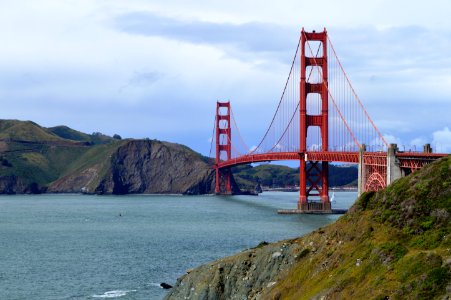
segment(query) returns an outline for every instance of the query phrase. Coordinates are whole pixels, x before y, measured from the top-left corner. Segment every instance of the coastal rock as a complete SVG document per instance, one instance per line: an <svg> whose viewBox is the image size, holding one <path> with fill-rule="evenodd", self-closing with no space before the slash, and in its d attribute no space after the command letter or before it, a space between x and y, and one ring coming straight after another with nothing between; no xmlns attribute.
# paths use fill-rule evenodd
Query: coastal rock
<svg viewBox="0 0 451 300"><path fill-rule="evenodd" d="M96 189L96 193L104 194L105 193L119 194L140 193L164 193L187 194L201 194L212 193L213 189L213 170L210 165L203 161L200 155L181 145L157 141L131 141L118 148L111 158L111 171L100 183Z"/></svg>
<svg viewBox="0 0 451 300"><path fill-rule="evenodd" d="M41 187L36 183L34 182L27 184L23 182L20 178L14 175L10 175L8 176L0 176L0 194L38 194L44 192L45 188Z"/></svg>
<svg viewBox="0 0 451 300"><path fill-rule="evenodd" d="M201 155L182 145L154 140L129 140L120 144L110 153L105 161L90 166L80 171L76 171L57 180L49 186L49 192L76 192L106 194L153 193L164 194L203 194L214 193L214 171Z"/></svg>
<svg viewBox="0 0 451 300"><path fill-rule="evenodd" d="M202 266L193 270L179 278L173 290L164 299L259 299L259 295L263 293L274 286L278 279L285 275L288 270L287 265L291 265L298 260L296 257L303 247L293 240L273 244L263 245L244 251L234 256L225 258ZM284 256L279 250L283 248Z"/></svg>
<svg viewBox="0 0 451 300"><path fill-rule="evenodd" d="M83 170L80 172L70 174L57 180L50 185L47 192L58 193L89 193L89 187L93 181L99 180L99 173L102 167L102 166L97 164L93 166Z"/></svg>
<svg viewBox="0 0 451 300"><path fill-rule="evenodd" d="M162 282L161 284L160 282L160 287L164 289L171 289L173 286L164 282Z"/></svg>

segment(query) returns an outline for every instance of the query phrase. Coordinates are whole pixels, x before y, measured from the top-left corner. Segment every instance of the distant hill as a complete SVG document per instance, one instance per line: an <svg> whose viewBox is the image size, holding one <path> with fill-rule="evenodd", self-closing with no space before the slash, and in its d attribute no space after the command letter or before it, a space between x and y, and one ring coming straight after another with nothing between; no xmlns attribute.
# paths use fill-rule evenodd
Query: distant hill
<svg viewBox="0 0 451 300"><path fill-rule="evenodd" d="M212 182L213 178L212 159L205 157L182 145L154 140L144 140L122 139L116 135L112 137L98 132L87 134L62 125L48 128L43 127L31 121L7 120L0 120L0 193L78 192L93 193L113 193L117 194L130 193L213 193ZM293 186L299 184L299 169L276 165L262 165L254 167L245 165L233 168L235 193L240 189L253 191L257 184L270 187L280 187ZM341 167L330 165L329 186L353 185L357 177L357 167Z"/></svg>
<svg viewBox="0 0 451 300"><path fill-rule="evenodd" d="M70 128L62 125L63 126L59 126L47 128L48 131L61 138L75 141L86 142L92 144L104 144L112 142L113 138L107 135L99 133L87 134Z"/></svg>
<svg viewBox="0 0 451 300"><path fill-rule="evenodd" d="M259 182L262 186L273 187L286 187L299 185L299 168L291 168L286 166L271 164L266 164L253 167L250 165L244 165L232 168L235 179L240 186L247 187L254 186ZM357 166L342 166L329 164L329 184L331 187L352 186L357 186L357 177L358 173Z"/></svg>
<svg viewBox="0 0 451 300"><path fill-rule="evenodd" d="M105 194L148 193L181 193L196 194L213 192L213 171L208 159L182 145L154 140L139 140L114 138L100 133L86 134L64 126L45 128L31 121L0 120L0 194L55 192L53 193L75 193L79 192Z"/></svg>
<svg viewBox="0 0 451 300"><path fill-rule="evenodd" d="M31 142L54 141L59 141L63 139L57 135L46 129L31 121L7 120L0 120L0 140Z"/></svg>

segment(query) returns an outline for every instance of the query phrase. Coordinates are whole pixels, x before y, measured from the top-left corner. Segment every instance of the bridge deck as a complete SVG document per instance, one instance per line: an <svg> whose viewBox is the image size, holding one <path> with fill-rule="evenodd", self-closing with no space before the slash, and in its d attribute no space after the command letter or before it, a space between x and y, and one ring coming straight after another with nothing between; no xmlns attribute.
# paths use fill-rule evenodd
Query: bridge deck
<svg viewBox="0 0 451 300"><path fill-rule="evenodd" d="M304 153L298 152L276 152L260 154L251 154L238 157L225 161L220 162L218 165L219 168L224 168L239 165L252 163L288 160L298 160L303 159L311 161L344 162L343 163L359 163L359 152L319 151L316 152L308 152ZM434 160L441 157L447 156L447 154L433 153L403 152L397 152L396 155L401 161L401 166L405 165L402 161L411 160ZM376 158L386 160L387 152L364 152L365 161Z"/></svg>

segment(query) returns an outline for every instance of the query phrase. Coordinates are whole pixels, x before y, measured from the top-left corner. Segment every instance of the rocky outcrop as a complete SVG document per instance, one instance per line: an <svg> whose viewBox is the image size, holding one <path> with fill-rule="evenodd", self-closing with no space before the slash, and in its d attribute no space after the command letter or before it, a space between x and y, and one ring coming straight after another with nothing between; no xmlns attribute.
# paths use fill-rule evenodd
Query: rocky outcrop
<svg viewBox="0 0 451 300"><path fill-rule="evenodd" d="M0 194L36 194L44 192L46 189L40 186L36 183L25 184L21 179L14 175L10 175L8 176L0 176Z"/></svg>
<svg viewBox="0 0 451 300"><path fill-rule="evenodd" d="M33 122L13 120L0 120L0 194L29 193L49 192L54 193L88 193L111 194L146 193L202 194L214 192L212 161L183 145L155 140L139 140L129 139L123 140L117 135L110 137L100 133L86 134L64 126L45 128ZM235 184L234 191L239 191Z"/></svg>
<svg viewBox="0 0 451 300"><path fill-rule="evenodd" d="M269 289L276 284L280 277L286 274L292 265L308 253L308 250L303 250L300 245L291 241L286 241L268 245L264 242L258 246L231 257L225 258L189 271L187 274L178 279L176 286L166 297L166 300L175 299L258 299Z"/></svg>
<svg viewBox="0 0 451 300"><path fill-rule="evenodd" d="M99 178L99 174L102 169L102 164L97 164L81 171L70 174L59 179L52 183L48 188L48 192L53 193L89 193L89 187L94 183L98 182Z"/></svg>
<svg viewBox="0 0 451 300"><path fill-rule="evenodd" d="M129 140L117 147L110 155L106 162L90 166L82 170L70 174L52 183L49 188L49 192L79 192L103 194L155 193L194 194L204 194L213 192L213 170L203 157L183 145L153 140Z"/></svg>
<svg viewBox="0 0 451 300"><path fill-rule="evenodd" d="M120 147L113 155L111 159L111 171L100 183L95 191L100 194L107 193L117 194L140 193L165 193L188 194L204 194L213 192L213 171L211 167L201 159L201 156L184 146L171 143L156 141L131 141Z"/></svg>

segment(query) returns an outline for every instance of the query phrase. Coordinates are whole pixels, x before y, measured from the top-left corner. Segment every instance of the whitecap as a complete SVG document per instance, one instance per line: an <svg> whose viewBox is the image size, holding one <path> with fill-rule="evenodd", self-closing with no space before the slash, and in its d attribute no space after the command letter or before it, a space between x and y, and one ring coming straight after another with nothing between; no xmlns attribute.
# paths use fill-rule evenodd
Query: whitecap
<svg viewBox="0 0 451 300"><path fill-rule="evenodd" d="M124 296L128 293L130 292L134 292L137 290L115 290L111 291L108 291L101 295L94 295L91 297L96 298L116 298Z"/></svg>
<svg viewBox="0 0 451 300"><path fill-rule="evenodd" d="M148 285L161 288L161 284L160 283L156 283L152 282Z"/></svg>

